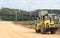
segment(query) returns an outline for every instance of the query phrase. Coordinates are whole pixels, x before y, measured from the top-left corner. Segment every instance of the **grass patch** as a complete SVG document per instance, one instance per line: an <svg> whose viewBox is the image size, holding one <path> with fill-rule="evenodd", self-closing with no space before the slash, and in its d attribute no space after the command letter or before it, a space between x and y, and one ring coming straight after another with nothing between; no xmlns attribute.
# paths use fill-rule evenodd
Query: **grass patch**
<svg viewBox="0 0 60 38"><path fill-rule="evenodd" d="M39 23L41 22L39 22L35 20L36 21L22 21L23 24L27 25L31 25Z"/></svg>

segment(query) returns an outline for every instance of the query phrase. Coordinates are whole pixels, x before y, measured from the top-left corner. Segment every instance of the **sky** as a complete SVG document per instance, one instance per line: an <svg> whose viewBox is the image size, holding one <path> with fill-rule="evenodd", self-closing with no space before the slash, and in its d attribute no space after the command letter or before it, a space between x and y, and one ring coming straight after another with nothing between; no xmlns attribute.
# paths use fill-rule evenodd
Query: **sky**
<svg viewBox="0 0 60 38"><path fill-rule="evenodd" d="M30 10L43 9L60 9L60 0L0 0L0 8L4 7L9 8L19 9L24 10L30 11Z"/></svg>

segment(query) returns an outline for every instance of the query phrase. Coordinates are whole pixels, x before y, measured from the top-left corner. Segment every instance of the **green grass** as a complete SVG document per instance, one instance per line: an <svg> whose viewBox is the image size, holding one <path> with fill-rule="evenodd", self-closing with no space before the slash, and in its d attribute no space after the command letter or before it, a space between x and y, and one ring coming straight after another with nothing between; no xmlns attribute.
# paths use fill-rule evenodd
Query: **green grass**
<svg viewBox="0 0 60 38"><path fill-rule="evenodd" d="M31 25L39 23L41 23L35 20L33 21L22 21L23 24L27 25Z"/></svg>

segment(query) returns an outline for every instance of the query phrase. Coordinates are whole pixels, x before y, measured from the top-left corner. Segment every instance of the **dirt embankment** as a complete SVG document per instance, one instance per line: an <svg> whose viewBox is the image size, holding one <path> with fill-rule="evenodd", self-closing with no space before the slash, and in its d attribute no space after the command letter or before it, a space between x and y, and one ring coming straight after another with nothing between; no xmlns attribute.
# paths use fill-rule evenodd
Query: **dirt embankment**
<svg viewBox="0 0 60 38"><path fill-rule="evenodd" d="M17 22L13 22L13 24L17 25L21 25L25 27L30 29L34 29L34 24L27 24L21 21L22 22L18 21Z"/></svg>
<svg viewBox="0 0 60 38"><path fill-rule="evenodd" d="M34 24L25 24L27 23L20 21L22 22L18 21L16 22L12 22L16 25L21 25L25 27L30 29L34 29ZM59 26L58 28L58 32L60 32L60 28L60 24L56 24Z"/></svg>

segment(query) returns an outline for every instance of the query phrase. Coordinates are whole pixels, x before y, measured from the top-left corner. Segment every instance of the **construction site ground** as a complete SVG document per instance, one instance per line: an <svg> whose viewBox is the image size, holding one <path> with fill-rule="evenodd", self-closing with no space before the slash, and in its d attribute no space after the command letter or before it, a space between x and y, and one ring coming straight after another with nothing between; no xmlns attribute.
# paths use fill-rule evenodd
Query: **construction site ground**
<svg viewBox="0 0 60 38"><path fill-rule="evenodd" d="M15 24L11 21L0 21L0 38L60 38L60 33L59 32L55 34L46 33L48 34L46 34L36 33L34 29L30 29L25 27L22 26L24 25L16 24Z"/></svg>

